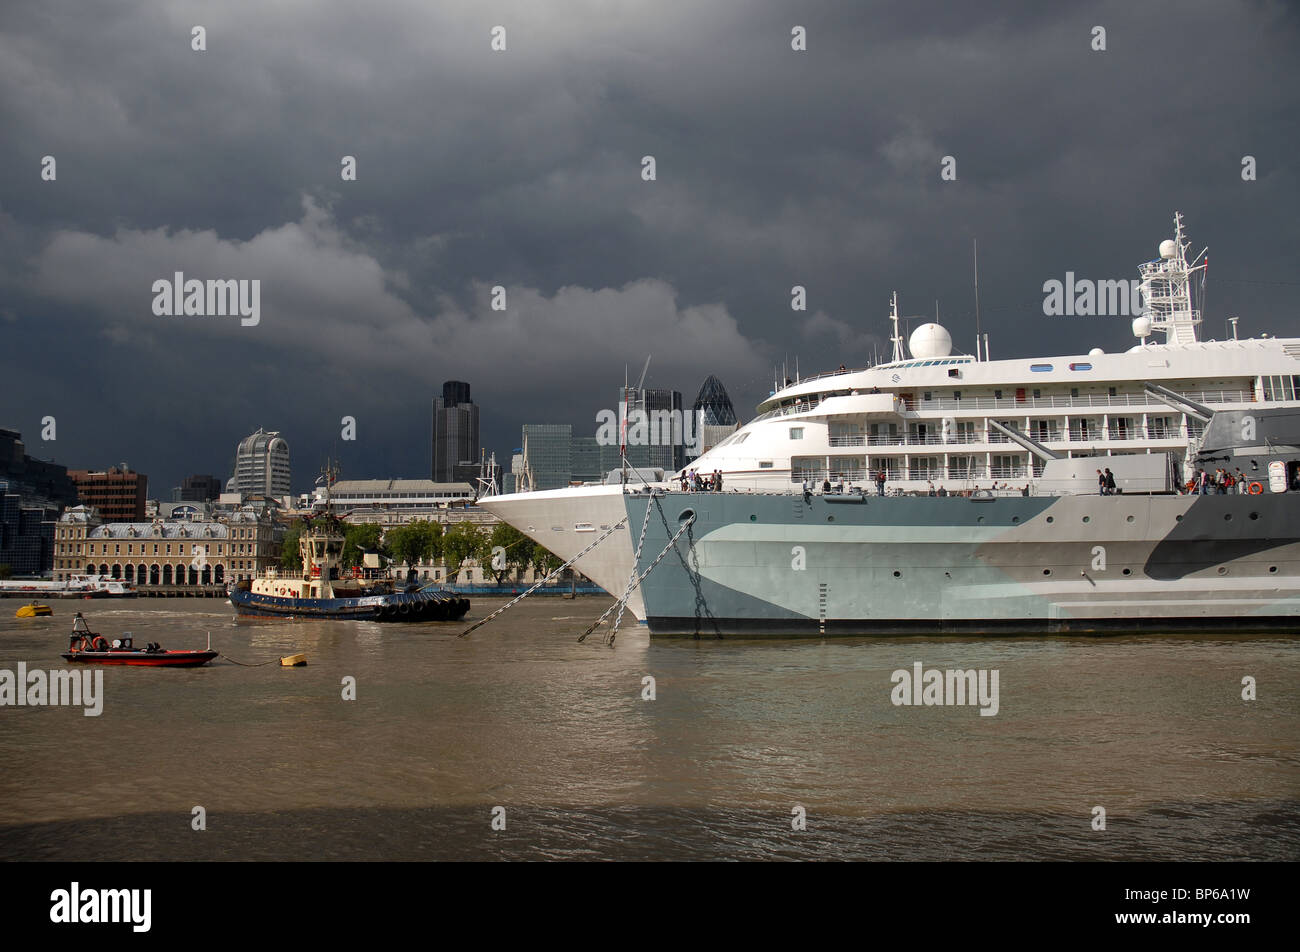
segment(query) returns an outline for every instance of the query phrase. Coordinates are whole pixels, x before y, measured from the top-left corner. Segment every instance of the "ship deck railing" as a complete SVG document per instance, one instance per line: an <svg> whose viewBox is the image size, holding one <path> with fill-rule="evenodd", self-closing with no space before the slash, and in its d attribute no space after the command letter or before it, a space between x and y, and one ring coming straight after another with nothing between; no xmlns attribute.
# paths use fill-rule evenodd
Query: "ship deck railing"
<svg viewBox="0 0 1300 952"><path fill-rule="evenodd" d="M1078 396L1056 395L1040 396L1016 395L1015 388L1003 388L1011 391L1011 396L995 397L933 398L929 400L918 398L917 392L924 392L924 388L915 388L905 397L897 391L888 391L898 397L897 403L905 413L928 410L947 411L983 411L1049 409L1069 410L1073 409L1156 408L1173 415L1180 414L1167 404L1146 393L1082 394ZM1257 403L1253 391L1237 389L1176 391L1194 402L1210 405ZM805 399L791 405L773 408L757 416L751 423L773 418L808 413L816 409L821 401L817 399ZM873 392L859 390L851 394L836 393L830 396L868 395Z"/></svg>

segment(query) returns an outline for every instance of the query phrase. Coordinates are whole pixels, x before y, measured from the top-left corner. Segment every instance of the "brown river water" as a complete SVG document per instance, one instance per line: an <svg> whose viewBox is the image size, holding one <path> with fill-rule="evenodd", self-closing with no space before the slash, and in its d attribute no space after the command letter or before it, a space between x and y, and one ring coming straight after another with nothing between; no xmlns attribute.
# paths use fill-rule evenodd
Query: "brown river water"
<svg viewBox="0 0 1300 952"><path fill-rule="evenodd" d="M61 669L73 612L81 608L96 631L175 648L212 647L249 665L305 651L308 667L240 667L222 658L199 670L104 669L102 715L88 718L78 707L0 706L0 856L6 859L1032 859L1300 859L1300 639L1275 636L967 639L911 638L777 641L653 640L631 617L613 647L576 638L609 604L609 599L535 597L461 640L455 635L506 600L478 598L465 622L415 625L237 619L221 600L55 601L53 619L15 619L16 600L0 601L0 669ZM926 668L997 671L998 713L981 717L979 706L894 705L892 671ZM1242 700L1242 678L1256 679L1258 699ZM203 807L207 829L192 829L195 807ZM343 699L344 678L355 678L355 700ZM1093 829L1095 807L1105 809L1105 830ZM642 699L646 676L654 677L654 700ZM494 807L503 807L504 829L493 829Z"/></svg>

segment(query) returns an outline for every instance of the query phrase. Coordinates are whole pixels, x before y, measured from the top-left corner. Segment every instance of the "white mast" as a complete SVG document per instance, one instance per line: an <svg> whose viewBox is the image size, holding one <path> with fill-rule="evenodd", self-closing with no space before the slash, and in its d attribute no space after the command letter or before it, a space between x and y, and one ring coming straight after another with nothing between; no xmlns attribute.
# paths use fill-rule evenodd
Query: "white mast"
<svg viewBox="0 0 1300 952"><path fill-rule="evenodd" d="M905 359L902 344L902 340L899 329L899 317L897 303L897 292L892 292L891 299L890 319L893 325L893 335L891 339L893 343L893 353L892 362L898 362Z"/></svg>
<svg viewBox="0 0 1300 952"><path fill-rule="evenodd" d="M1193 309L1190 290L1190 276L1205 267L1204 261L1198 264L1205 253L1204 249L1189 266L1185 255L1189 245L1185 238L1181 213L1175 212L1175 237L1162 242L1160 246L1160 258L1140 265L1138 269L1142 279L1141 291L1144 305L1144 315L1149 323L1150 330L1164 332L1166 344L1182 344L1197 342L1197 325L1203 320L1200 312Z"/></svg>

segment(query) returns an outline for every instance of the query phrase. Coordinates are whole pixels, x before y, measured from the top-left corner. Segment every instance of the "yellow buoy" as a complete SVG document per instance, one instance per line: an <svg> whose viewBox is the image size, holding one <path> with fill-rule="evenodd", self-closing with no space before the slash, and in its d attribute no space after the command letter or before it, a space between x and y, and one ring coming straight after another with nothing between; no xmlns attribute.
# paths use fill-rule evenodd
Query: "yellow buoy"
<svg viewBox="0 0 1300 952"><path fill-rule="evenodd" d="M286 667L307 666L306 655L301 653L283 657L280 660L281 666Z"/></svg>
<svg viewBox="0 0 1300 952"><path fill-rule="evenodd" d="M33 602L29 604L21 606L16 612L15 617L22 618L52 616L53 612L49 606Z"/></svg>

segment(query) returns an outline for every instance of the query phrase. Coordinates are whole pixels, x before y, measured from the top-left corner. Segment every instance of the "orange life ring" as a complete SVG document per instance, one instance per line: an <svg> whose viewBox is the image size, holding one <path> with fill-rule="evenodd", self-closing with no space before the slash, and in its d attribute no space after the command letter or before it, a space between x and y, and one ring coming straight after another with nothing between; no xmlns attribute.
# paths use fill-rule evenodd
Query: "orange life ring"
<svg viewBox="0 0 1300 952"><path fill-rule="evenodd" d="M1249 484L1248 489L1248 493L1254 495L1262 494L1263 488L1260 482L1256 481Z"/></svg>

